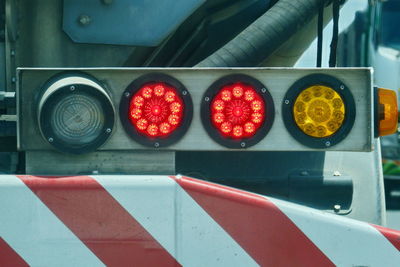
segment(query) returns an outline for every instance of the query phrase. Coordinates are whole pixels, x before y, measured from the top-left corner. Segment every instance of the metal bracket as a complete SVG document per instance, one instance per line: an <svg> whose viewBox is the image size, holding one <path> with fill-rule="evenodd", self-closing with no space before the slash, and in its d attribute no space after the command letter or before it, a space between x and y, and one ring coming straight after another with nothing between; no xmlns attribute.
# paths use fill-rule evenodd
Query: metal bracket
<svg viewBox="0 0 400 267"><path fill-rule="evenodd" d="M347 214L351 211L351 206L353 194L353 186L352 177L345 175L341 175L337 170L332 174L323 174L310 171L301 171L300 173L296 173L289 175L289 198L291 201L329 211L334 211L334 213L342 215Z"/></svg>
<svg viewBox="0 0 400 267"><path fill-rule="evenodd" d="M74 42L81 43L111 44L124 45L149 46L157 46L206 0L160 0L156 1L130 0L117 0L119 1L105 0L101 1L97 0L64 0L63 15L63 29Z"/></svg>
<svg viewBox="0 0 400 267"><path fill-rule="evenodd" d="M13 108L15 108L16 107L16 103L15 92L8 92L0 91L0 109Z"/></svg>

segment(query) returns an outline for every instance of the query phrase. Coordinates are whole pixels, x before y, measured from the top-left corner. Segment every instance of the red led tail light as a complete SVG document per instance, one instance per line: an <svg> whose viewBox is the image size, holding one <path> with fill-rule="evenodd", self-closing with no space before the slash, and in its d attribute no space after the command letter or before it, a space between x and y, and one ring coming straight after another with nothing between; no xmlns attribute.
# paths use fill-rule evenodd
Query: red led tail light
<svg viewBox="0 0 400 267"><path fill-rule="evenodd" d="M211 108L210 115L213 126L219 131L221 135L228 138L237 139L248 138L254 136L265 120L265 103L261 95L250 85L240 82L235 83L223 86L211 102Z"/></svg>
<svg viewBox="0 0 400 267"><path fill-rule="evenodd" d="M231 75L222 78L214 83L207 91L203 99L202 112L202 118L203 124L211 137L219 143L227 147L236 148L243 148L248 147L257 143L267 134L272 124L274 117L274 107L272 99L267 89L258 81L246 75Z"/></svg>
<svg viewBox="0 0 400 267"><path fill-rule="evenodd" d="M136 130L145 136L152 137L166 137L176 130L181 125L184 114L185 105L183 99L175 88L163 82L156 82L143 85L131 98L129 110L129 116L130 122L135 126Z"/></svg>
<svg viewBox="0 0 400 267"><path fill-rule="evenodd" d="M177 80L169 76L161 74L151 74L142 77L134 81L126 90L121 100L120 111L121 119L126 130L135 140L142 144L157 147L169 145L177 141L186 131L190 123L192 115L192 103L188 92L184 86Z"/></svg>

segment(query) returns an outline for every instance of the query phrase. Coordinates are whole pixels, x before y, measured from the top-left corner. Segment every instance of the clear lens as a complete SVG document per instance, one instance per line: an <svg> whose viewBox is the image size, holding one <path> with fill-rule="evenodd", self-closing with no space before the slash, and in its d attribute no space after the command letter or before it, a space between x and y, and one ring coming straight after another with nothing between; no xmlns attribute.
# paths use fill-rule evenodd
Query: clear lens
<svg viewBox="0 0 400 267"><path fill-rule="evenodd" d="M100 102L95 98L80 92L66 96L59 102L55 105L51 117L51 126L56 137L68 144L73 145L83 145L92 142L100 135L104 125L104 111Z"/></svg>

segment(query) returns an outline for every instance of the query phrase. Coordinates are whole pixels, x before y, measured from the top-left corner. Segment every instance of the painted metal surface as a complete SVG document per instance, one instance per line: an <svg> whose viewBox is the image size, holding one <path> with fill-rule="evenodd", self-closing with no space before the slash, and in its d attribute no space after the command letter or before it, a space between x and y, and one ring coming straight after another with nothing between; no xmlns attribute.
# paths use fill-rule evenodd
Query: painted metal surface
<svg viewBox="0 0 400 267"><path fill-rule="evenodd" d="M80 43L111 44L122 45L147 46L157 46L206 0L159 0L155 1L131 0L87 0L83 1L79 0L65 0L63 7L63 29L73 41Z"/></svg>
<svg viewBox="0 0 400 267"><path fill-rule="evenodd" d="M178 176L109 176L45 177L2 175L0 179L0 265L30 266L156 266L321 266L397 266L400 261L400 232L358 221L352 220L259 195L190 178Z"/></svg>

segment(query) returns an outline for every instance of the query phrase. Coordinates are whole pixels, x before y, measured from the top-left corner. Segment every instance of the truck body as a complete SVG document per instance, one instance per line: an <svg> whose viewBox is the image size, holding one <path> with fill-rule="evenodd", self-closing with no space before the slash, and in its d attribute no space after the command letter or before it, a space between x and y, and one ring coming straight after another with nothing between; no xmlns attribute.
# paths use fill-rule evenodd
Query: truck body
<svg viewBox="0 0 400 267"><path fill-rule="evenodd" d="M391 132L397 125L397 101L386 91L375 88L371 68L329 68L295 69L291 67L317 33L318 12L329 13L338 1L243 0L239 1L163 0L156 4L145 1L2 0L4 37L0 45L3 56L0 66L4 90L0 93L0 200L3 217L0 221L0 264L7 266L101 265L112 266L205 266L259 265L266 266L365 266L396 266L400 256L399 232L385 228L385 202L379 137L385 124Z"/></svg>

